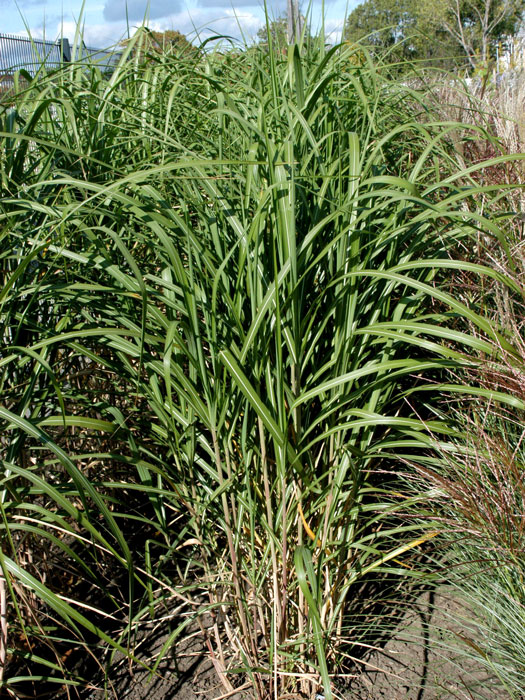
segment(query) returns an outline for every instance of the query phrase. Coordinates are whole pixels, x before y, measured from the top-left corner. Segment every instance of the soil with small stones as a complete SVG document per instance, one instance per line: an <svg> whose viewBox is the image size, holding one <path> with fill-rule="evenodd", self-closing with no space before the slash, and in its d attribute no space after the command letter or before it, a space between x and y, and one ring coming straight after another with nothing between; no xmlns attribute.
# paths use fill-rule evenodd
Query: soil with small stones
<svg viewBox="0 0 525 700"><path fill-rule="evenodd" d="M335 688L336 700L507 700L509 695L481 664L472 659L467 652L469 642L475 642L471 614L443 589L420 595L416 603L404 617L396 632L382 648L372 648L360 662L354 677ZM112 677L112 685L105 691L94 689L84 696L85 700L214 700L247 700L254 697L253 691L243 683L243 679L233 674L228 679L236 688L222 683L211 659L201 632L190 627L189 633L166 656L159 666L157 676L149 683L147 671L131 669L125 658L116 663ZM138 657L147 660L155 658L168 636L159 632L155 635L145 635L139 647Z"/></svg>

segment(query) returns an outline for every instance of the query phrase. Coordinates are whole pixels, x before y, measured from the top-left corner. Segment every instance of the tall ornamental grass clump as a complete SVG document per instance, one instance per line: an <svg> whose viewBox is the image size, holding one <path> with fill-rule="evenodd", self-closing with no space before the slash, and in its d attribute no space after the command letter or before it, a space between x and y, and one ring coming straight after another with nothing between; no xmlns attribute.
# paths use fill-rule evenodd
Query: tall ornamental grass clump
<svg viewBox="0 0 525 700"><path fill-rule="evenodd" d="M523 275L524 269L522 224L518 215L507 229L506 250L493 240L464 252L503 272L514 281L513 288L495 278L482 284L467 271L458 272L448 280L449 289L460 299L483 307L487 316L504 328L514 347L512 354L496 345L491 353L480 354L479 363L462 376L462 381L473 388L471 394L467 390L461 401L448 405L449 419L454 418L458 428L457 449L441 455L441 459L433 465L417 466L420 477L418 488L434 486L434 492L428 503L432 508L432 516L442 532L440 540L446 556L447 571L444 578L454 599L465 604L465 618L463 631L453 639L448 635L449 653L460 652L485 668L499 683L506 697L521 698L525 691L524 675L525 639L523 632L525 616L524 576L525 566L522 554L525 541L525 490L523 412L525 389L523 329L524 310ZM504 174L511 180L519 181L519 161ZM516 188L508 199L516 204L522 194L521 188ZM484 178L494 181L495 175L489 171ZM501 211L504 200L496 207Z"/></svg>
<svg viewBox="0 0 525 700"><path fill-rule="evenodd" d="M443 530L441 543L445 550L448 569L445 582L455 601L465 607L460 617L462 625L461 631L452 636L447 629L443 635L446 641L448 653L455 653L460 658L473 660L498 682L505 696L517 700L523 696L525 685L523 680L525 639L524 633L525 603L523 583L524 567L522 554L524 534L525 495L523 469L523 436L522 419L518 422L518 412L498 409L493 405L483 402L471 410L470 416L465 412L459 415L469 437L462 442L462 451L442 462L439 469L423 470L424 480L436 486L433 500L435 516ZM472 697L482 697L482 687Z"/></svg>
<svg viewBox="0 0 525 700"><path fill-rule="evenodd" d="M2 592L17 636L55 648L55 661L13 636L2 644L14 658L47 666L46 676L74 684L63 645L90 647L97 640L134 658L133 635L166 601L175 600L188 611L149 666L152 673L194 617L211 610L214 623L208 633L214 661L228 692L240 670L259 698L320 691L329 700L363 640L382 621L361 616L358 595L369 581L418 578L419 547L435 535L435 525L408 517L419 501L400 491L395 469L408 460L433 463L456 429L435 408L443 392L463 392L461 383L443 382L444 370L469 365L498 345L511 357L514 348L499 325L439 286L450 270L467 266L473 275L514 285L506 276L473 263L454 262L453 251L479 233L504 242L505 212L495 222L476 208L475 166L459 172L449 143L455 124L431 121L423 95L385 79L374 63L344 46L327 51L322 41L289 48L286 56L257 47L236 51L146 56L131 45L112 77L74 65L31 86L2 115L1 188L3 381ZM51 572L61 567L83 583L72 590ZM502 191L481 187L488 203ZM49 561L49 572L35 565L35 557ZM457 318L469 320L469 329L458 329Z"/></svg>

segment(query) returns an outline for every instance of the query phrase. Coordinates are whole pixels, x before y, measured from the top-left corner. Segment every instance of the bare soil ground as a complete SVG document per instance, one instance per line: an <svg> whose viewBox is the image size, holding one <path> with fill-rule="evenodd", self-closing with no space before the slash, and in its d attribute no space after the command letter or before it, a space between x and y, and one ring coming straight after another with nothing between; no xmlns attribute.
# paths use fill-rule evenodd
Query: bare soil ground
<svg viewBox="0 0 525 700"><path fill-rule="evenodd" d="M126 658L116 659L112 676L112 684L105 689L93 689L85 696L86 700L213 700L220 698L231 700L246 700L253 696L246 691L250 684L244 682L242 676L229 678L223 683L211 657L200 627L193 624L177 643L166 655L160 665L154 678L151 681L149 672L134 665L132 670ZM137 657L147 663L156 658L168 638L168 634L160 627L157 633L145 634L137 649ZM202 622L204 629L210 625L211 620L203 616ZM241 686L237 693L232 686Z"/></svg>
<svg viewBox="0 0 525 700"><path fill-rule="evenodd" d="M481 664L462 651L467 649L470 642L476 643L469 622L472 615L444 590L433 593L426 593L420 596L410 612L405 615L396 632L383 648L371 649L361 662L355 677L336 690L339 700L505 700L510 696ZM116 663L111 686L106 691L92 690L85 696L86 700L211 700L248 700L255 696L241 677L230 676L231 683L237 686L236 691L229 690L221 683L200 630L192 629L159 666L157 677L148 683L148 673L139 669L132 672L124 659ZM139 656L145 660L153 659L166 640L166 633L144 637Z"/></svg>
<svg viewBox="0 0 525 700"><path fill-rule="evenodd" d="M468 646L476 643L472 614L443 588L434 593L426 593L420 597L411 611L406 614L396 633L382 649L375 649L364 659L362 671L350 686L349 698L353 700L505 700L510 697L499 681L478 661L473 658Z"/></svg>

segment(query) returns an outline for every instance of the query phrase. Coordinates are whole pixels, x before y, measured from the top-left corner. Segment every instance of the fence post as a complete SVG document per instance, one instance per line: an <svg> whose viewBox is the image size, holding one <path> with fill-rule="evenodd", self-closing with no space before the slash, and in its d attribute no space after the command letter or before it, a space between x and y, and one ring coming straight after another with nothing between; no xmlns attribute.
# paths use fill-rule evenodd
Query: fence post
<svg viewBox="0 0 525 700"><path fill-rule="evenodd" d="M71 62L71 49L68 38L62 38L60 41L62 60L64 62Z"/></svg>

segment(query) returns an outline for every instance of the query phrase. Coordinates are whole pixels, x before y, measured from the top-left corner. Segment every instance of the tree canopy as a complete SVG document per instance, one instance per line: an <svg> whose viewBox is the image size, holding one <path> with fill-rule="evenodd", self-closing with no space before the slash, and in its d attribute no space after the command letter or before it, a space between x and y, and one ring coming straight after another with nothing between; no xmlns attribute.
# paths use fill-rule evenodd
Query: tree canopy
<svg viewBox="0 0 525 700"><path fill-rule="evenodd" d="M167 30L162 32L145 29L138 45L142 55L153 54L168 51L175 53L194 53L198 49L187 39L185 35L175 30ZM121 43L126 44L131 40L127 39Z"/></svg>
<svg viewBox="0 0 525 700"><path fill-rule="evenodd" d="M286 14L282 14L274 20L269 22L269 26L270 34L273 46L281 50L288 46L288 18ZM268 27L266 23L257 31L257 36L260 44L264 45L268 45L269 41L268 34ZM310 29L306 22L306 18L301 13L299 25L302 27L303 36L305 41L311 39Z"/></svg>
<svg viewBox="0 0 525 700"><path fill-rule="evenodd" d="M257 32L257 36L260 44L267 45L269 42L269 34L270 34L273 45L277 47L282 48L287 45L287 17L284 13L274 20L270 21L267 26L266 22Z"/></svg>
<svg viewBox="0 0 525 700"><path fill-rule="evenodd" d="M348 17L344 31L344 38L351 42L365 40L372 48L383 52L390 50L394 57L401 59L419 59L442 63L455 59L467 64L472 68L486 64L494 54L498 45L517 32L525 5L525 0L396 0L367 0L358 5Z"/></svg>

